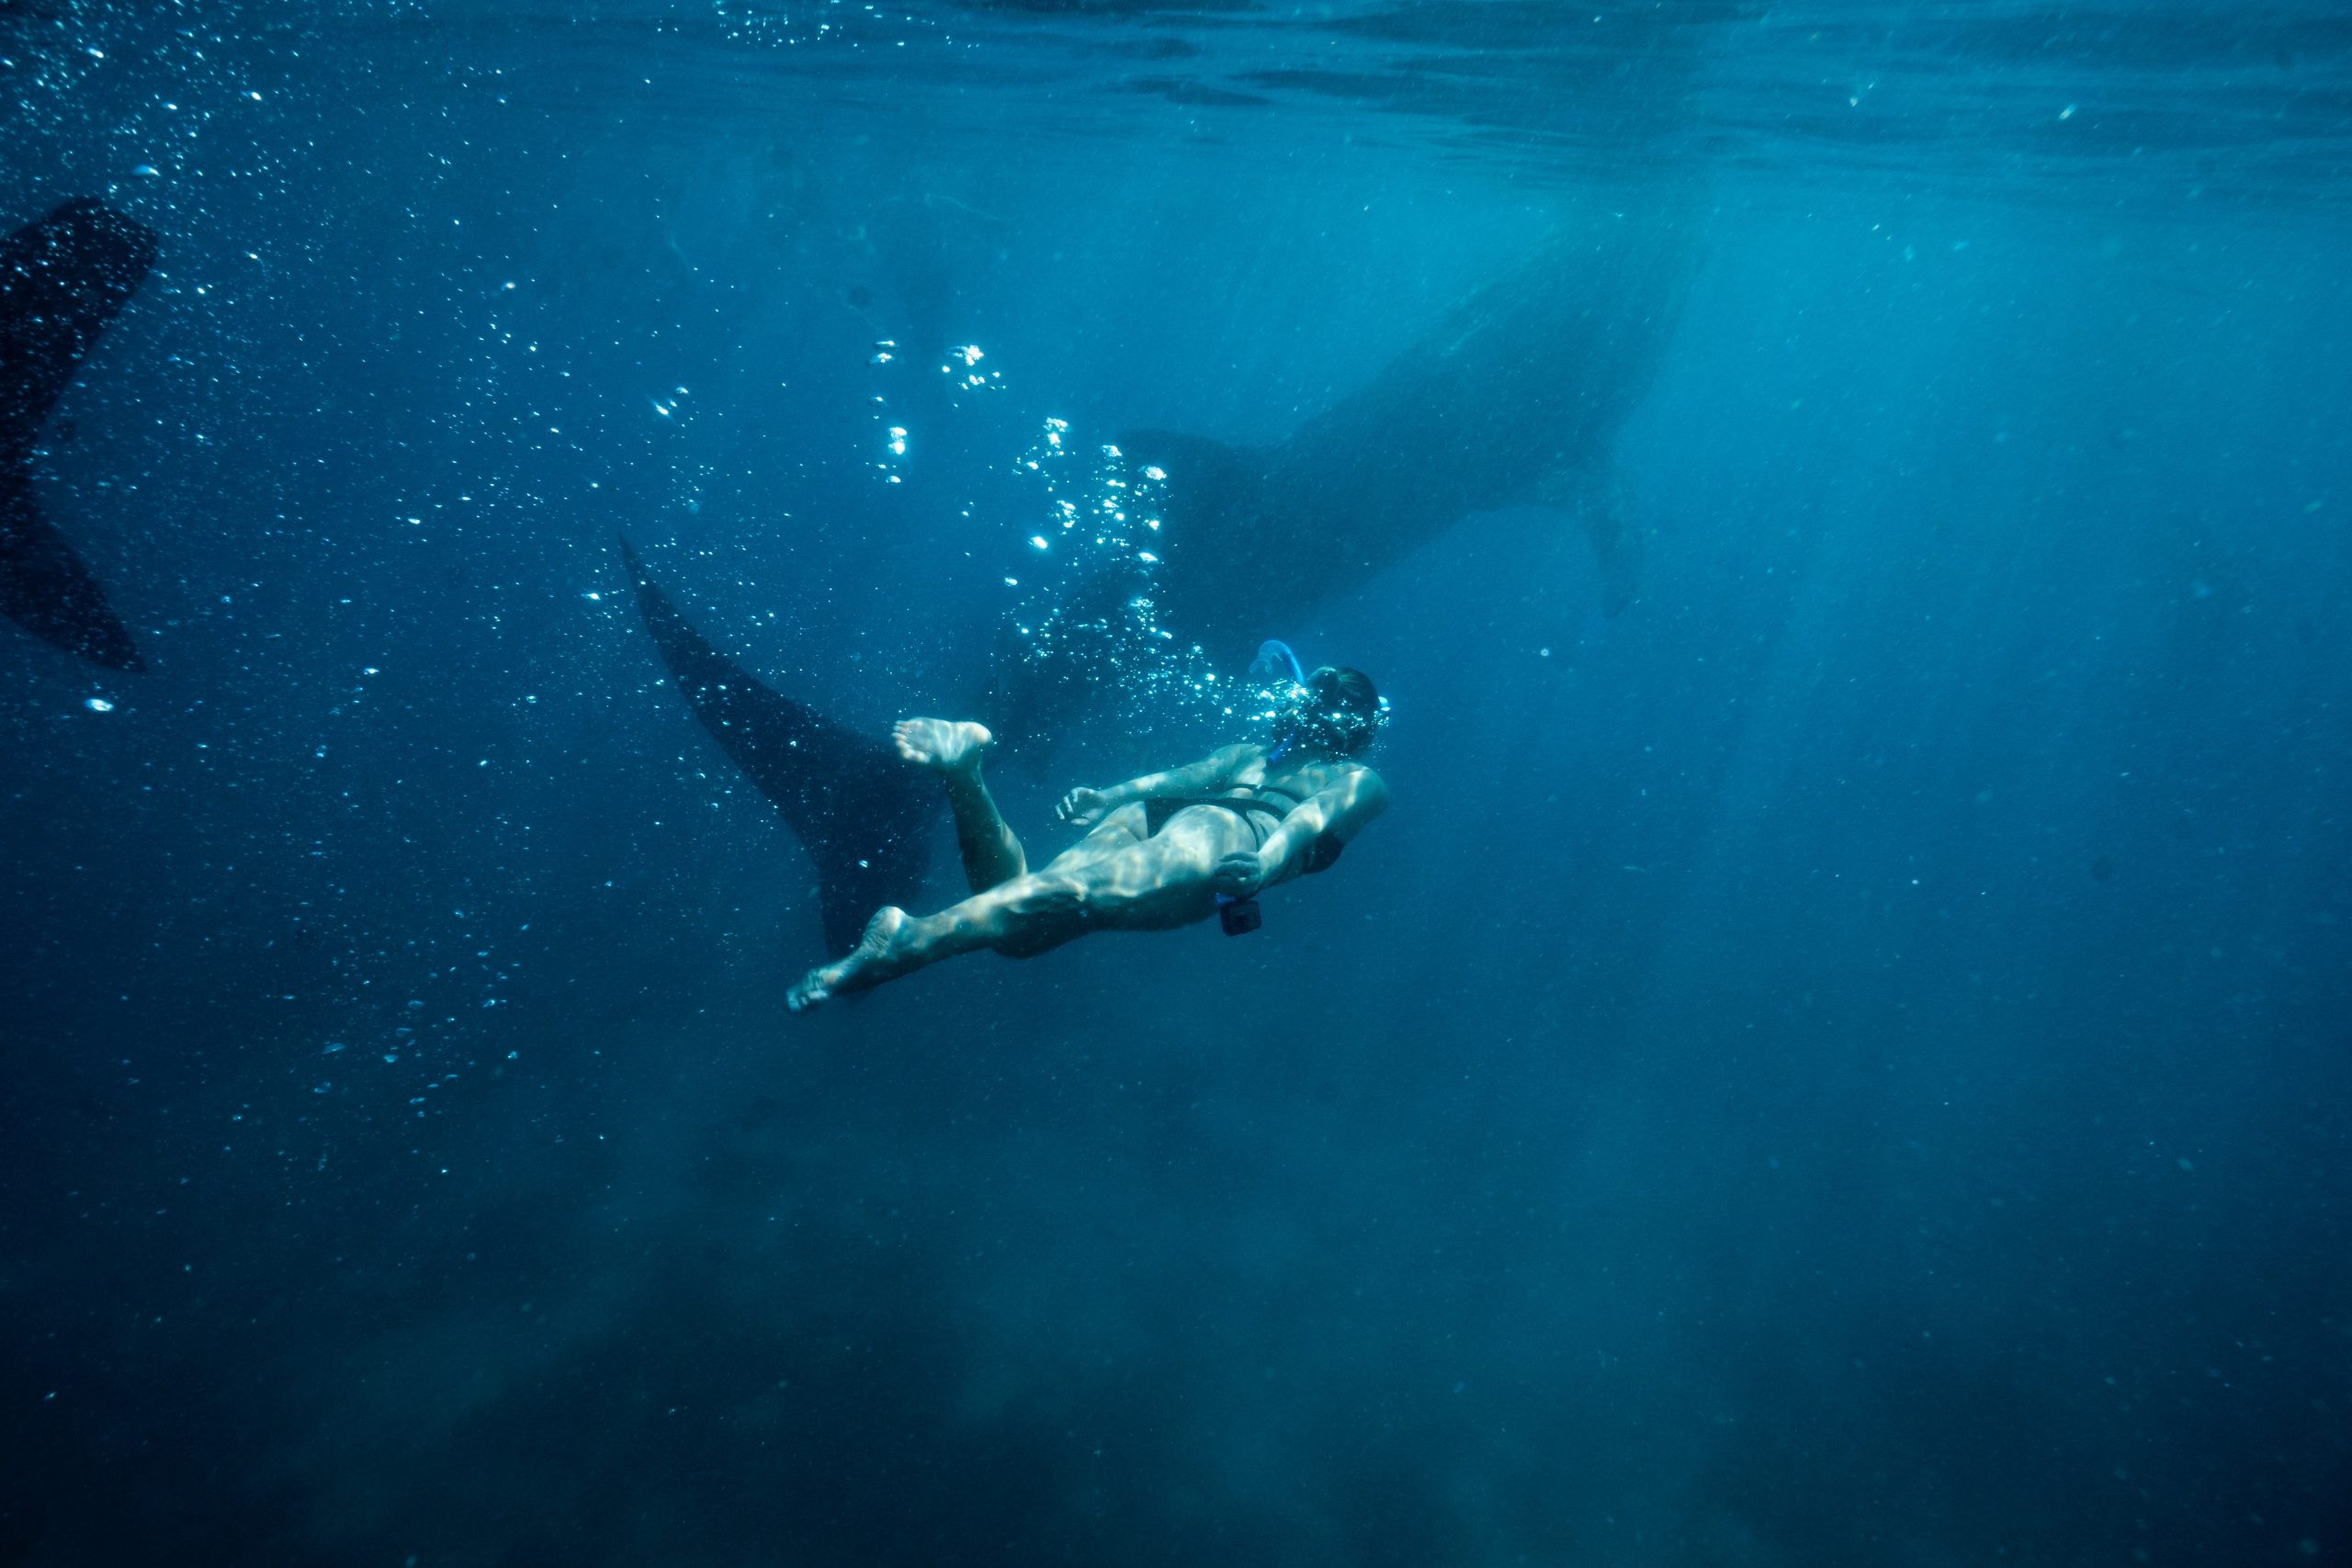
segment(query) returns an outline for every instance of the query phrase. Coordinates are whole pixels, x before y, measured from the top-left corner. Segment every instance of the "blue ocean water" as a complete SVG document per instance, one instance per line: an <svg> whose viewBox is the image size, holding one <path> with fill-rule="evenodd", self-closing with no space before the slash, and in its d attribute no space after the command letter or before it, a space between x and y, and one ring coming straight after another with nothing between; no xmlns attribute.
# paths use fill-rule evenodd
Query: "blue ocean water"
<svg viewBox="0 0 2352 1568"><path fill-rule="evenodd" d="M100 581L147 668L107 670L1 624L0 1560L35 1563L2306 1564L2352 1562L2351 897L2352 309L2345 302L2352 21L2327 4L1558 5L1552 0L10 0L0 4L0 230L90 196L156 231L157 268L87 355L28 459L29 492ZM1270 891L1261 931L1102 935L1018 964L978 953L797 1019L784 992L825 950L813 858L670 682L617 552L624 534L694 623L745 671L863 736L937 711L1005 728L996 795L1032 848L1059 848L1052 803L1234 739L1193 676L1239 673L1261 637L1372 672L1394 710L1374 755L1393 804L1329 873ZM1136 476L1167 431L1164 569L1097 601L1055 510ZM1061 607L1116 626L1043 669L1011 630ZM944 816L906 902L962 896ZM1069 451L1056 491L1027 467L1054 421Z"/></svg>

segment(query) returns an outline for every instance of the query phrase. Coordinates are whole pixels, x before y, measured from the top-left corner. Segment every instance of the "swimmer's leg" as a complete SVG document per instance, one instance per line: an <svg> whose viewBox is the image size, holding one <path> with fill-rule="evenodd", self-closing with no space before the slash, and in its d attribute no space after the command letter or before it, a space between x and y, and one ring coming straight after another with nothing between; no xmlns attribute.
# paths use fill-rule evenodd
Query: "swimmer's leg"
<svg viewBox="0 0 2352 1568"><path fill-rule="evenodd" d="M789 994L786 1002L796 1012L845 992L868 988L937 962L986 947L1012 958L1036 955L1091 931L1109 930L1167 930L1198 921L1215 911L1214 868L1222 855L1252 837L1229 812L1201 812L1200 820L1177 822L1160 834L1093 860L1017 877L931 916L916 919L893 907L877 912L857 949L837 963L811 970Z"/></svg>
<svg viewBox="0 0 2352 1568"><path fill-rule="evenodd" d="M996 807L981 775L981 760L994 740L990 731L978 723L912 717L897 724L892 736L902 759L939 773L947 792L969 887L976 895L1023 874L1026 868L1024 850Z"/></svg>

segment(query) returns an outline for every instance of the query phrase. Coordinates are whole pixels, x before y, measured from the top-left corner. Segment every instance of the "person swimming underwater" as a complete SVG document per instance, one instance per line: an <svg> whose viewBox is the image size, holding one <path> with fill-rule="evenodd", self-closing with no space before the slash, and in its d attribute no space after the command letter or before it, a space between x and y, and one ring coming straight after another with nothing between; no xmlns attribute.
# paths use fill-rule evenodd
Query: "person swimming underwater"
<svg viewBox="0 0 2352 1568"><path fill-rule="evenodd" d="M908 762L940 773L952 808L971 897L927 918L888 906L873 916L857 948L839 961L812 969L787 994L796 1013L842 994L873 987L937 962L984 947L1011 957L1032 957L1093 931L1168 931L1222 913L1229 934L1255 927L1255 896L1265 887L1329 868L1350 840L1386 807L1386 785L1361 758L1385 721L1386 710L1369 676L1351 669L1327 666L1283 683L1269 741L1227 746L1197 762L1103 789L1074 788L1057 806L1057 819L1087 830L1086 837L1035 873L982 781L981 762L994 738L978 722L910 717L894 727L897 750Z"/></svg>

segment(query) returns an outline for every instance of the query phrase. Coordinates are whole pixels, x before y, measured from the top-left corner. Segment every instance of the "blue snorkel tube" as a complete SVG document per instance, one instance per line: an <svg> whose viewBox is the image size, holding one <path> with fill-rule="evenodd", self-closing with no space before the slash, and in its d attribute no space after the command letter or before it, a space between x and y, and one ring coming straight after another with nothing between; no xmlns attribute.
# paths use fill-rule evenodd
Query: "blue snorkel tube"
<svg viewBox="0 0 2352 1568"><path fill-rule="evenodd" d="M1302 686L1306 685L1306 675L1300 661L1286 643L1274 639L1268 639L1261 644L1250 668L1250 674L1281 674L1285 666L1294 683Z"/></svg>
<svg viewBox="0 0 2352 1568"><path fill-rule="evenodd" d="M1277 639L1268 639L1261 644L1250 668L1250 675L1282 678L1286 668L1291 685L1301 688L1306 685L1306 674L1299 660L1287 644ZM1289 749L1295 735L1286 733L1267 753L1265 760L1270 763L1279 760Z"/></svg>

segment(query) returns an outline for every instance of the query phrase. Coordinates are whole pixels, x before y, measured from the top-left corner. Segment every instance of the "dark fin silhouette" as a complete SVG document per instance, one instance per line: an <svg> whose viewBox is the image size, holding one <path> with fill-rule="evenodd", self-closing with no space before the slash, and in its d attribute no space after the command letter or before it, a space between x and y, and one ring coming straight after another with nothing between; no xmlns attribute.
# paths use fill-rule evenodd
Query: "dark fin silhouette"
<svg viewBox="0 0 2352 1568"><path fill-rule="evenodd" d="M97 580L56 529L40 515L22 476L0 471L0 612L57 648L104 667L129 671L144 671L145 664L123 625L109 608Z"/></svg>
<svg viewBox="0 0 2352 1568"><path fill-rule="evenodd" d="M1613 618L1621 615L1640 597L1644 546L1642 531L1628 514L1628 498L1622 484L1611 482L1589 498L1579 514L1600 573L1603 615Z"/></svg>
<svg viewBox="0 0 2352 1568"><path fill-rule="evenodd" d="M650 577L625 538L620 545L644 620L670 672L695 716L739 768L778 809L816 865L824 937L831 951L844 953L855 946L870 916L884 904L907 901L919 890L928 866L932 831L944 806L931 778L900 760L888 741L858 734L773 691L718 650L686 619Z"/></svg>
<svg viewBox="0 0 2352 1568"><path fill-rule="evenodd" d="M151 271L158 254L156 237L148 228L89 198L69 202L0 242L0 611L58 648L102 666L131 671L145 668L129 633L108 606L95 575L36 509L26 469L40 432L91 346Z"/></svg>
<svg viewBox="0 0 2352 1568"><path fill-rule="evenodd" d="M1598 573L1602 614L1611 619L1620 615L1640 597L1645 542L1644 528L1635 519L1634 500L1620 478L1613 474L1597 480L1579 473L1550 475L1520 500L1521 503L1555 510L1574 519L1589 544Z"/></svg>

